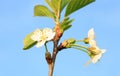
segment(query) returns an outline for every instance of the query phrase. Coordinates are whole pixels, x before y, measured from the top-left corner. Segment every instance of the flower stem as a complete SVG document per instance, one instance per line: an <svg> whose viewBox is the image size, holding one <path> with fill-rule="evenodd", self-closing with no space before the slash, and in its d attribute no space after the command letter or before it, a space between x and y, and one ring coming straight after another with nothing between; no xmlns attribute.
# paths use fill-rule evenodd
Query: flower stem
<svg viewBox="0 0 120 76"><path fill-rule="evenodd" d="M84 40L76 40L76 42L84 42Z"/></svg>
<svg viewBox="0 0 120 76"><path fill-rule="evenodd" d="M55 40L54 43L54 45L52 57L52 62L53 63L49 64L49 71L48 76L52 76L53 74L55 63L56 58L58 51L58 46L57 48L58 42L60 40Z"/></svg>
<svg viewBox="0 0 120 76"><path fill-rule="evenodd" d="M48 52L47 46L46 43L44 44L46 52Z"/></svg>
<svg viewBox="0 0 120 76"><path fill-rule="evenodd" d="M80 44L71 44L71 46L73 46L83 48L87 50L88 50L88 47L79 45Z"/></svg>
<svg viewBox="0 0 120 76"><path fill-rule="evenodd" d="M49 71L48 76L52 76L53 74L54 65L53 64L49 64Z"/></svg>
<svg viewBox="0 0 120 76"><path fill-rule="evenodd" d="M78 48L74 46L71 47L78 50L80 50L87 53L88 54L90 53L86 50L81 48Z"/></svg>

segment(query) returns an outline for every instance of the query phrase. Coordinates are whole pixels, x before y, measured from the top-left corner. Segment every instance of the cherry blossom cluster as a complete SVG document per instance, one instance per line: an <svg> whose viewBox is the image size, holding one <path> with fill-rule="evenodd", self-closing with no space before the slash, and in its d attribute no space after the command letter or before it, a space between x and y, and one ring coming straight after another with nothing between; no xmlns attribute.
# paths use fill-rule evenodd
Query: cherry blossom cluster
<svg viewBox="0 0 120 76"><path fill-rule="evenodd" d="M71 38L67 40L64 40L59 46L59 50L70 48L73 48L84 51L85 52L89 55L91 59L86 63L87 65L91 62L95 64L96 63L99 61L102 56L106 51L105 49L100 49L97 45L95 38L95 33L93 28L89 30L88 33L88 37L83 39L82 42L86 43L84 44L89 44L89 46L88 47L77 44L75 43L80 40L76 40L73 38ZM43 28L45 29L37 29L34 31L32 36L31 37L32 40L37 41L36 47L40 47L44 45L45 45L46 42L50 41L54 38L55 34L55 33L52 29L48 28Z"/></svg>

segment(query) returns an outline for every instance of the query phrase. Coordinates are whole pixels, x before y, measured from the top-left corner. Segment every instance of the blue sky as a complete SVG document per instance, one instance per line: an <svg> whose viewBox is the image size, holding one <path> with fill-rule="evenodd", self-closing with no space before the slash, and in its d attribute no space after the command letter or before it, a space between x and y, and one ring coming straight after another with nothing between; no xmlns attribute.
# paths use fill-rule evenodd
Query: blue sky
<svg viewBox="0 0 120 76"><path fill-rule="evenodd" d="M103 48L107 50L107 51L102 58L101 61L96 64L91 64L87 67L84 66L84 64L89 58L85 53L72 49L64 50L59 53L57 57L54 74L54 76L120 76L120 71L119 73L120 68L119 66L120 62L119 58L120 58L119 52L120 53L119 49L120 41L119 42L120 37L119 32L120 34L120 4L120 0L95 0L97 1L93 3L78 11L70 16L71 18L75 18L75 21L73 22L73 26L70 30L66 31L62 39L63 40L68 38L73 37L77 39L81 39L87 36L87 33L89 29L93 27L95 29L96 35L96 39L100 48ZM37 28L43 28L48 27L53 28L54 23L48 18L40 17L33 17L33 9L36 4L41 4L46 5L44 1L45 0L0 0L0 76L47 76L48 71L48 67L46 62L44 58L44 47L40 48L36 48L34 47L31 49L27 51L22 51L23 45L23 40L25 36L29 33L33 31Z"/></svg>

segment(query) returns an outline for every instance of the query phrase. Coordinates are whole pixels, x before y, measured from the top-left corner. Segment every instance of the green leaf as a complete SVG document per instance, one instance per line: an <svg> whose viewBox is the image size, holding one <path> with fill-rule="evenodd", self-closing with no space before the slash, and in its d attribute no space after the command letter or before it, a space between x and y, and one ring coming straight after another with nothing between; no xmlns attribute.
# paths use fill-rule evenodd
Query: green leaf
<svg viewBox="0 0 120 76"><path fill-rule="evenodd" d="M69 17L65 17L61 24L61 26L71 25L71 24L74 20L75 19L70 19Z"/></svg>
<svg viewBox="0 0 120 76"><path fill-rule="evenodd" d="M24 39L23 42L24 46L23 50L26 50L34 46L37 42L37 41L32 40L31 37L33 33L28 34Z"/></svg>
<svg viewBox="0 0 120 76"><path fill-rule="evenodd" d="M61 29L64 31L68 30L72 25L71 25L74 20L75 19L71 19L70 21L69 17L66 17L61 24Z"/></svg>
<svg viewBox="0 0 120 76"><path fill-rule="evenodd" d="M69 25L71 25L71 23L75 20L73 19L65 21L61 24L64 26Z"/></svg>
<svg viewBox="0 0 120 76"><path fill-rule="evenodd" d="M66 9L66 10L65 16L67 16L78 10L87 5L95 1L96 0L71 0L68 5Z"/></svg>
<svg viewBox="0 0 120 76"><path fill-rule="evenodd" d="M61 14L62 11L65 7L70 1L71 0L45 0L46 2L50 7L54 13L55 18L56 17Z"/></svg>
<svg viewBox="0 0 120 76"><path fill-rule="evenodd" d="M63 30L65 31L72 27L72 25L69 25L65 26Z"/></svg>
<svg viewBox="0 0 120 76"><path fill-rule="evenodd" d="M45 0L48 5L50 6L53 11L55 11L56 10L51 1L52 0Z"/></svg>
<svg viewBox="0 0 120 76"><path fill-rule="evenodd" d="M54 12L58 11L62 12L62 11L65 7L70 1L71 0L45 0L46 2L51 8Z"/></svg>
<svg viewBox="0 0 120 76"><path fill-rule="evenodd" d="M50 11L46 6L40 5L36 5L34 8L34 16L42 16L49 17L54 19L54 15L53 12Z"/></svg>
<svg viewBox="0 0 120 76"><path fill-rule="evenodd" d="M46 2L51 8L54 12L54 13L59 10L60 5L59 7L59 5L61 1L62 0L45 0Z"/></svg>
<svg viewBox="0 0 120 76"><path fill-rule="evenodd" d="M60 12L61 11L62 13L62 11L65 7L70 1L71 0L61 0Z"/></svg>
<svg viewBox="0 0 120 76"><path fill-rule="evenodd" d="M61 0L51 0L51 2L52 4L55 9L55 11L58 11L59 9Z"/></svg>

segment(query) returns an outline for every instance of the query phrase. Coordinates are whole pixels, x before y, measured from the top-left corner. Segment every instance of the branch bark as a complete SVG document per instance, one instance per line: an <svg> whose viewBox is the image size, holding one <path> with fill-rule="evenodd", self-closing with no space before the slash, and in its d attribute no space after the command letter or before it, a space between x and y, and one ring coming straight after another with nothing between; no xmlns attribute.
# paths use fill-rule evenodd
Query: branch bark
<svg viewBox="0 0 120 76"><path fill-rule="evenodd" d="M58 51L57 47L58 43L58 41L54 41L54 47L52 57L52 61L50 65L49 63L49 72L48 76L52 76L53 74L55 63L56 58Z"/></svg>
<svg viewBox="0 0 120 76"><path fill-rule="evenodd" d="M53 47L53 51L51 59L51 63L47 65L49 65L49 71L48 76L53 76L53 74L55 63L56 57L58 53L59 49L58 51L58 43L63 33L60 28L60 23L57 23L54 30L56 33L56 34L53 40L54 46Z"/></svg>

